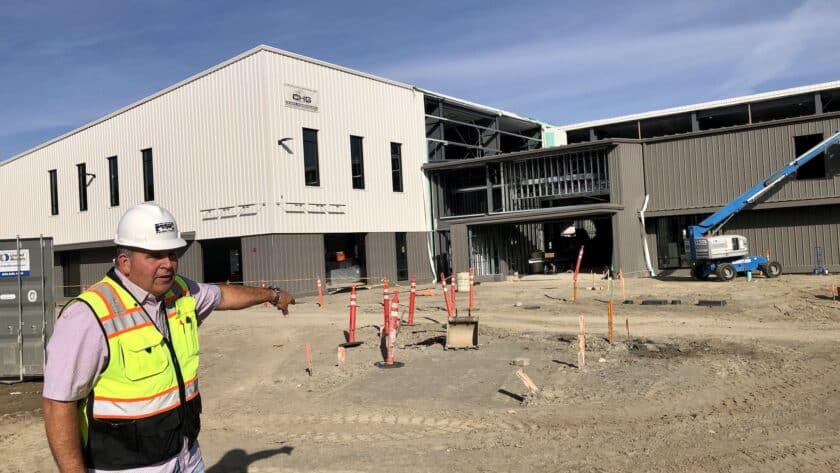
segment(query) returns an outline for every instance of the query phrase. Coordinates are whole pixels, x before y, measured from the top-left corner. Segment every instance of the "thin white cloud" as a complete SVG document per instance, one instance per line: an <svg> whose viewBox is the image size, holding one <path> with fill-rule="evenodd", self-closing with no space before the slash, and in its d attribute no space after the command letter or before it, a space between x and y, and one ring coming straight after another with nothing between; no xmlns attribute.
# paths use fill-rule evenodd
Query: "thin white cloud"
<svg viewBox="0 0 840 473"><path fill-rule="evenodd" d="M837 71L840 51L837 35L837 26L840 22L840 5L836 1L810 0L794 10L789 17L778 23L766 34L753 38L754 42L735 66L729 78L721 85L719 90L724 93L732 92L739 93L754 91L756 87L768 81L781 77L796 75L799 67L814 69L823 68Z"/></svg>

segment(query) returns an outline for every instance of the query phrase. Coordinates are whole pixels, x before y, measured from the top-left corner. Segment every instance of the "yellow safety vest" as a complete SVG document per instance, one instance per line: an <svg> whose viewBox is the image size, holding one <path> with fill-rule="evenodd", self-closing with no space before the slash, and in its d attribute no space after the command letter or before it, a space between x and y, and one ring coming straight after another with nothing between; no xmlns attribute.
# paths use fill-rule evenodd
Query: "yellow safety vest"
<svg viewBox="0 0 840 473"><path fill-rule="evenodd" d="M78 300L88 305L97 317L108 343L109 353L106 366L96 380L90 395L79 404L81 428L87 467L107 470L133 468L156 464L171 458L181 450L184 438L194 442L200 428L201 401L198 386L199 345L196 303L183 279L177 276L171 289L164 295L169 341L159 331L141 305L121 283L116 275L109 271L109 275L80 295Z"/></svg>

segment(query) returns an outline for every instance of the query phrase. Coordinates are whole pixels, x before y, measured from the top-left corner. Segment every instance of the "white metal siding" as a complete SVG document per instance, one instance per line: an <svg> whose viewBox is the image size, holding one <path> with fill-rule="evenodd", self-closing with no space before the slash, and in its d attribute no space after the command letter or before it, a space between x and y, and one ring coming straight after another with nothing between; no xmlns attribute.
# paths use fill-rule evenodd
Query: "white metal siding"
<svg viewBox="0 0 840 473"><path fill-rule="evenodd" d="M376 81L267 51L263 56L267 71L265 77L266 119L271 145L268 152L271 179L278 185L272 199L276 233L422 231L427 229L424 202L425 177L420 169L426 158L423 95L414 90ZM320 187L304 187L302 131L304 127L318 130ZM284 83L318 91L319 112L312 112L284 106ZM350 135L363 136L365 190L352 189L350 153ZM390 142L401 142L404 192L392 191ZM322 208L345 213L324 214L308 213ZM286 143L291 152L276 144L278 139L292 137ZM292 213L302 207L291 203L302 203L306 213Z"/></svg>
<svg viewBox="0 0 840 473"><path fill-rule="evenodd" d="M181 231L196 231L196 239L275 233L316 233L376 231L422 231L427 228L424 206L425 178L419 168L425 160L425 150L422 94L411 89L263 49L0 166L0 208L3 216L0 237L52 235L56 245L111 239L121 212L143 200L142 149L153 148L155 200L172 211L178 219ZM305 127L319 129L321 187L304 187L300 132ZM316 89L320 96L320 109L316 114L283 106L283 83ZM365 190L352 190L348 139L351 134L364 137ZM391 141L403 143L404 193L391 192L390 145ZM83 162L96 177L88 188L89 211L79 212L76 164ZM110 208L107 159L118 155L121 206ZM306 202L305 212L320 209L316 204L343 204L344 214L287 214L288 202ZM51 217L48 170L58 169L59 215ZM276 143L283 137L291 137L291 155Z"/></svg>

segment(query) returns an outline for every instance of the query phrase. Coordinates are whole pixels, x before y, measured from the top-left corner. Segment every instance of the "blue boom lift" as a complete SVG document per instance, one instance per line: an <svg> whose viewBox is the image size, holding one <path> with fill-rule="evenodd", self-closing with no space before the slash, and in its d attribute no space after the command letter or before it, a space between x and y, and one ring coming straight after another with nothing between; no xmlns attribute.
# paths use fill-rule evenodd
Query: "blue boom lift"
<svg viewBox="0 0 840 473"><path fill-rule="evenodd" d="M749 256L747 239L739 235L717 235L724 225L736 214L753 203L772 188L784 180L821 153L825 152L826 163L837 161L840 154L840 130L797 158L698 224L689 227L689 239L691 263L691 274L695 279L704 280L715 273L721 281L730 281L739 273L762 271L769 278L780 276L783 268L779 262L770 260L765 256Z"/></svg>

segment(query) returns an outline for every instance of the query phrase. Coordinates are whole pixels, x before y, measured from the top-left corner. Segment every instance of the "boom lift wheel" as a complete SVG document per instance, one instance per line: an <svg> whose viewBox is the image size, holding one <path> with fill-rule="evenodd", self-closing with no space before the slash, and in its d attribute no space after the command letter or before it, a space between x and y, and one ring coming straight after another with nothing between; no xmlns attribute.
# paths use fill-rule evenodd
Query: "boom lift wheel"
<svg viewBox="0 0 840 473"><path fill-rule="evenodd" d="M781 264L775 261L771 261L773 262L768 263L764 269L764 272L767 278L775 278L782 274L782 268Z"/></svg>
<svg viewBox="0 0 840 473"><path fill-rule="evenodd" d="M722 263L718 265L716 273L721 281L730 281L735 278L737 272L734 267L734 266L728 263Z"/></svg>

